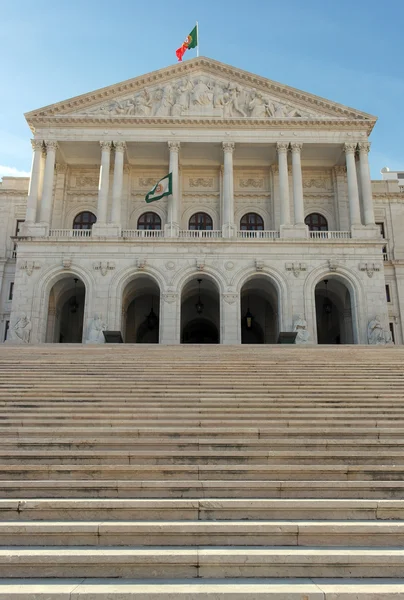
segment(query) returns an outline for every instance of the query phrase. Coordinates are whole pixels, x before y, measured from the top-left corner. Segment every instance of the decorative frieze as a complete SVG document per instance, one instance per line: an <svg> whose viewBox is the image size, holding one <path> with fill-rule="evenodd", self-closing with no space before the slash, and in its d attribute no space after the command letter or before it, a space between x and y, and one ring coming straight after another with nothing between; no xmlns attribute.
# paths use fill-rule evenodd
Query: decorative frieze
<svg viewBox="0 0 404 600"><path fill-rule="evenodd" d="M35 261L26 261L28 260L24 261L20 264L20 269L25 271L28 276L31 276L35 269L36 270L37 270L41 268L41 264L39 262Z"/></svg>
<svg viewBox="0 0 404 600"><path fill-rule="evenodd" d="M376 263L367 263L361 262L363 263L359 263L359 270L362 271L366 272L369 278L373 277L374 273L380 271L380 265Z"/></svg>
<svg viewBox="0 0 404 600"><path fill-rule="evenodd" d="M249 188L262 189L264 185L264 179L262 178L250 178L246 179L241 179L239 180L239 184L240 188Z"/></svg>
<svg viewBox="0 0 404 600"><path fill-rule="evenodd" d="M213 178L206 178L200 177L198 178L190 178L189 181L189 186L192 188L212 188L213 186Z"/></svg>
<svg viewBox="0 0 404 600"><path fill-rule="evenodd" d="M237 302L238 300L238 294L234 293L224 293L222 297L225 302L230 305L231 305Z"/></svg>

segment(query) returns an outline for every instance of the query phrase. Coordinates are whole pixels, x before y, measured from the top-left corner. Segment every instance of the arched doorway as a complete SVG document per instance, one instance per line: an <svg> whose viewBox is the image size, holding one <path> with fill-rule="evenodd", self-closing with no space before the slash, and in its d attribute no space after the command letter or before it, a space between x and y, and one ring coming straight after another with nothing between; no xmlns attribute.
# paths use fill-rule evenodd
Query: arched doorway
<svg viewBox="0 0 404 600"><path fill-rule="evenodd" d="M257 275L248 280L242 287L240 296L241 308L241 340L242 344L272 344L277 343L279 332L278 303L278 293L276 287L268 277L260 276Z"/></svg>
<svg viewBox="0 0 404 600"><path fill-rule="evenodd" d="M46 342L51 343L81 343L83 336L83 326L85 299L85 286L81 279L73 275L69 275L56 282L51 290L49 298Z"/></svg>
<svg viewBox="0 0 404 600"><path fill-rule="evenodd" d="M196 275L183 288L181 296L181 343L208 344L216 344L220 343L220 300L218 287L214 281L204 275Z"/></svg>
<svg viewBox="0 0 404 600"><path fill-rule="evenodd" d="M125 287L123 297L123 323L122 330L125 343L159 343L160 288L153 278L146 275L142 275L130 281Z"/></svg>
<svg viewBox="0 0 404 600"><path fill-rule="evenodd" d="M352 301L350 292L347 286L339 279L332 277L327 277L318 283L315 289L316 321L317 323L317 336L318 344L354 344L352 309Z"/></svg>

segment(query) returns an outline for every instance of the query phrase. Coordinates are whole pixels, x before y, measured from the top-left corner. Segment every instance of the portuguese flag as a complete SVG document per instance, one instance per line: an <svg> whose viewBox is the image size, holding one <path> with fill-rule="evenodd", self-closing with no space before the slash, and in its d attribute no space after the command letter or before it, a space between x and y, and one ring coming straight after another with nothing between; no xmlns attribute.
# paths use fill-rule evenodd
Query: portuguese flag
<svg viewBox="0 0 404 600"><path fill-rule="evenodd" d="M182 61L184 55L186 50L196 48L198 45L198 29L196 25L189 35L186 38L182 45L176 50L176 54L178 59L178 61Z"/></svg>
<svg viewBox="0 0 404 600"><path fill-rule="evenodd" d="M159 200L164 197L172 194L172 173L170 173L158 181L152 189L146 194L145 201L148 203Z"/></svg>

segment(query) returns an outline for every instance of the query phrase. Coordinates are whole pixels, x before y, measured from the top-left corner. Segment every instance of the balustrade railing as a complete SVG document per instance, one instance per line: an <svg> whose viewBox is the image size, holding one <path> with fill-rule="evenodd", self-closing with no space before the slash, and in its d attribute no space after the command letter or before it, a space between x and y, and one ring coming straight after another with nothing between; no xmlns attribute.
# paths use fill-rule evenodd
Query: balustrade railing
<svg viewBox="0 0 404 600"><path fill-rule="evenodd" d="M237 232L237 237L241 239L277 239L281 236L279 231L266 230L258 231L252 230L254 231L245 231L241 230Z"/></svg>
<svg viewBox="0 0 404 600"><path fill-rule="evenodd" d="M219 230L179 230L179 238L190 238L194 239L207 238L213 239L213 238L217 239L222 237L222 232Z"/></svg>
<svg viewBox="0 0 404 600"><path fill-rule="evenodd" d="M310 238L313 239L351 239L351 231L310 231Z"/></svg>
<svg viewBox="0 0 404 600"><path fill-rule="evenodd" d="M87 229L53 229L49 231L49 237L75 238L90 238L92 233L91 229L85 230Z"/></svg>
<svg viewBox="0 0 404 600"><path fill-rule="evenodd" d="M122 238L137 239L142 238L140 239L149 238L164 238L164 230L122 230L121 236Z"/></svg>

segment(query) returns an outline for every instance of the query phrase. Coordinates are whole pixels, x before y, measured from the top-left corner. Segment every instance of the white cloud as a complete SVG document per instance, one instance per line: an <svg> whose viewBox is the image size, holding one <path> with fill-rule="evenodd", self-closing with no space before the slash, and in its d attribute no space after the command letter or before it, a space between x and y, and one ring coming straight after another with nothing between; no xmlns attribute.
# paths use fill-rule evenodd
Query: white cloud
<svg viewBox="0 0 404 600"><path fill-rule="evenodd" d="M17 168L13 167L9 167L4 165L0 165L0 178L5 177L3 176L16 177L30 177L30 173L25 171L19 170Z"/></svg>

